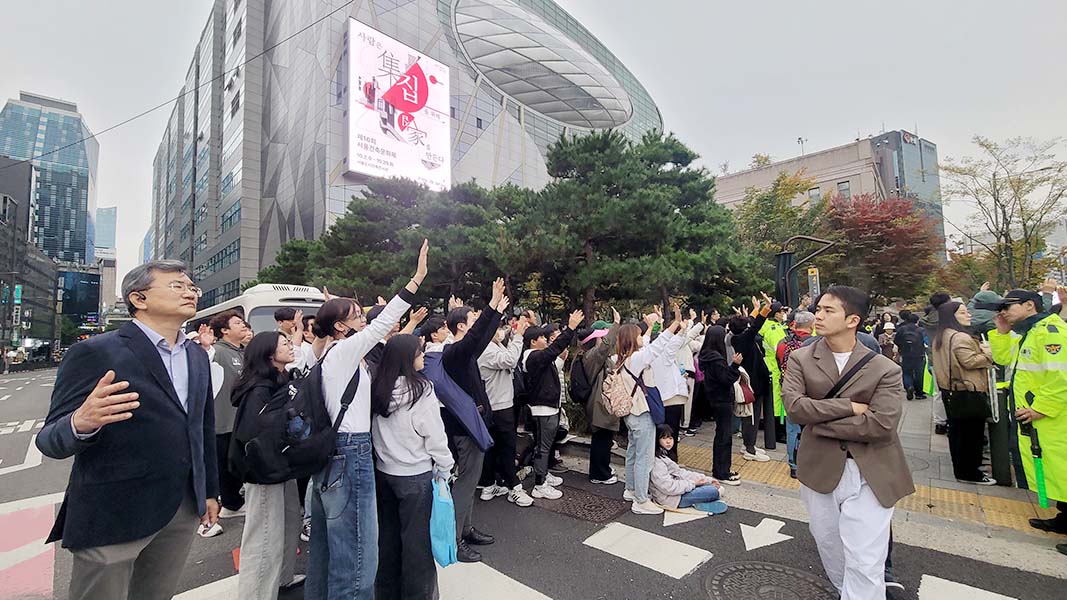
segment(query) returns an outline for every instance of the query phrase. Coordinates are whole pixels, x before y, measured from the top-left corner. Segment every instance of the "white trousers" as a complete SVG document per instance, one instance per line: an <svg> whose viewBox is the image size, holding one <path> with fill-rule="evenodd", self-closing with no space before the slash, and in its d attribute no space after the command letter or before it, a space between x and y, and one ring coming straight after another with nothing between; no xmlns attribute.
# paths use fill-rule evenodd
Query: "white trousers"
<svg viewBox="0 0 1067 600"><path fill-rule="evenodd" d="M935 425L947 425L947 416L943 401L942 395L939 388L931 399L933 419Z"/></svg>
<svg viewBox="0 0 1067 600"><path fill-rule="evenodd" d="M847 459L844 471L836 489L831 494L820 494L801 484L800 492L810 514L810 530L816 542L826 575L841 594L841 600L886 600L885 569L893 508L886 508L881 505L860 472L855 460Z"/></svg>
<svg viewBox="0 0 1067 600"><path fill-rule="evenodd" d="M301 524L299 501L296 481L292 480L279 484L266 485L254 484L245 484L245 521L241 544L240 565L238 580L238 600L275 600L278 596L280 585L287 584L293 579L298 541Z"/></svg>

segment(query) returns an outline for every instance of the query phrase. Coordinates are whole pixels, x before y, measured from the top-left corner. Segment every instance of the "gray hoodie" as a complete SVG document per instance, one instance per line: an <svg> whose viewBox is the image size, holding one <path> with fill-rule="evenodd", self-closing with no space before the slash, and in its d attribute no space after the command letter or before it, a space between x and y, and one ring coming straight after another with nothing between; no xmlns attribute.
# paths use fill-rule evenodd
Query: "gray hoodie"
<svg viewBox="0 0 1067 600"><path fill-rule="evenodd" d="M388 417L374 416L371 425L374 452L377 456L377 468L384 473L396 476L409 476L422 474L433 470L436 476L447 477L455 462L449 449L438 400L429 381L423 396L410 406L406 406L411 393L406 378L400 377L395 387Z"/></svg>
<svg viewBox="0 0 1067 600"><path fill-rule="evenodd" d="M521 355L523 341L521 336L514 336L507 347L495 341L490 343L478 360L478 367L493 411L509 409L514 406L514 397L513 372L517 365Z"/></svg>

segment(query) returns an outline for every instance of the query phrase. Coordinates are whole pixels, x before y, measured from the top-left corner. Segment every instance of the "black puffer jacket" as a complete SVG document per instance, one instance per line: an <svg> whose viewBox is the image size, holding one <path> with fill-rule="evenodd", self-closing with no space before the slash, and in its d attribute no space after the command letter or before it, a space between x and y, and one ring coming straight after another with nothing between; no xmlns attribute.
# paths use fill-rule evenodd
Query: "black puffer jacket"
<svg viewBox="0 0 1067 600"><path fill-rule="evenodd" d="M255 416L266 406L270 403L276 392L288 384L288 377L275 380L260 380L234 391L231 401L237 408L237 413L227 455L230 470L244 482L249 483L260 483L248 475L245 460L245 445L258 431L249 431L249 425L255 423Z"/></svg>
<svg viewBox="0 0 1067 600"><path fill-rule="evenodd" d="M555 361L570 344L574 336L574 331L565 326L554 341L545 350L531 351L526 358L525 366L527 390L529 395L528 403L532 406L545 406L558 408L561 402L562 386L556 366Z"/></svg>

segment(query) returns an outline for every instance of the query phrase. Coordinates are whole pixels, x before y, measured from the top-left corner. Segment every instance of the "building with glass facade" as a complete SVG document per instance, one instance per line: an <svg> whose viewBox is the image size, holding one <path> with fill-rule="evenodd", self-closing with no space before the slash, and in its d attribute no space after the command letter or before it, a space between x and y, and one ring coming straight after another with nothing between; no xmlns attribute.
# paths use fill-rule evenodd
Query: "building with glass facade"
<svg viewBox="0 0 1067 600"><path fill-rule="evenodd" d="M38 173L36 196L36 243L49 256L58 260L90 264L94 258L94 223L96 208L96 183L99 146L78 110L76 104L21 91L19 100L10 99L0 113L0 155L19 160L31 160Z"/></svg>
<svg viewBox="0 0 1067 600"><path fill-rule="evenodd" d="M117 207L107 207L105 208L98 208L96 212L95 229L95 257L105 259L115 259L116 245Z"/></svg>
<svg viewBox="0 0 1067 600"><path fill-rule="evenodd" d="M354 3L288 40L340 3L316 1L216 0L198 44L179 100L175 105L154 161L152 256L189 260L204 291L203 307L239 294L240 286L272 262L281 245L291 239L314 239L346 211L349 199L361 190L366 180L347 173L346 109L352 82L347 81L348 21L351 17L449 67L452 183L475 181L487 187L509 183L537 189L549 183L545 161L548 146L561 135L614 128L635 139L650 129L662 129L661 115L646 90L607 48L551 0L381 0Z"/></svg>

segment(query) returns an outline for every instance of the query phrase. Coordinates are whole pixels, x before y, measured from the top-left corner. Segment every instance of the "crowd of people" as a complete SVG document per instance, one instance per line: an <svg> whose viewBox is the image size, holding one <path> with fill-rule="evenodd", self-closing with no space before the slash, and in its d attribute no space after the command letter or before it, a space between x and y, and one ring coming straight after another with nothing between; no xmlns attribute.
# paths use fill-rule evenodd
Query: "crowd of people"
<svg viewBox="0 0 1067 600"><path fill-rule="evenodd" d="M464 563L482 560L478 547L495 543L490 526L476 522L476 502L503 498L520 509L563 498L559 448L570 428L565 404L583 405L590 434L588 479L594 485L620 486L633 514L654 515L669 511L727 511L725 487L743 484L734 464L733 437L740 433L742 461L766 462L776 444L785 442L791 476L798 479L826 574L845 599L880 598L893 585L891 520L895 503L915 490L896 430L906 401L925 396L933 379L942 406L957 479L981 485L997 483L981 470L984 432L991 392L988 370L1005 365L1027 480L1058 502L1059 516L1033 526L1067 534L1067 352L1061 352L1067 326L1040 294L1019 289L966 303L937 293L924 315L887 312L868 323L868 298L859 290L838 285L791 308L765 294L727 316L672 307L667 319L658 308L628 320L612 308L609 322L576 310L557 325L530 311L513 311L502 278L492 282L490 300L477 308L452 297L443 315L412 308L427 271L428 244L423 245L413 277L393 298L366 309L355 299L329 296L313 316L288 307L276 311L277 330L254 332L240 313L228 310L188 335L181 329L194 315L200 293L181 262L157 260L135 268L123 279L122 293L134 320L130 324L72 347L60 369L47 422L37 441L43 453L56 458L76 456L71 479L52 537L74 552L71 598L171 598L195 533L208 538L225 533L219 519L244 517L237 593L241 599L276 598L280 589L303 584L306 598L435 598L438 582L430 528L435 482L450 488L455 516L455 557ZM319 380L322 413L332 427L328 461L308 477L267 477L255 446L264 411L275 410ZM679 467L678 444L707 424L715 428L711 476ZM311 544L306 576L295 573L299 539ZM624 480L612 468L612 447L625 445ZM284 425L299 434L307 415L289 410ZM1039 431L1043 450L1044 480L1033 471ZM119 496L135 499L119 516L107 507Z"/></svg>

